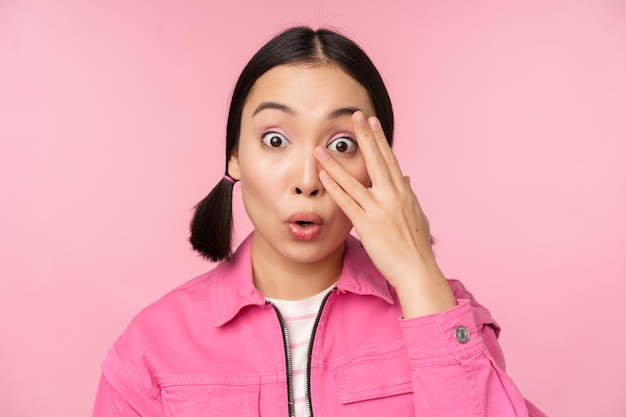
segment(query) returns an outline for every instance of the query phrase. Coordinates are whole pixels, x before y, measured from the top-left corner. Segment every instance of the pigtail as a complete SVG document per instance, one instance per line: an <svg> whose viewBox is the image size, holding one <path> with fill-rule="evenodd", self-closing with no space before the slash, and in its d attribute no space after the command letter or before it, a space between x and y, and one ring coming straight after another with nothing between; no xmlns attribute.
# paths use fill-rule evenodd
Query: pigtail
<svg viewBox="0 0 626 417"><path fill-rule="evenodd" d="M189 240L194 250L200 253L203 257L215 262L229 258L232 253L231 247L232 243L232 226L233 222L232 207L232 193L234 182L230 177L225 176L213 189L206 197L195 206L195 212L190 225L190 236Z"/></svg>

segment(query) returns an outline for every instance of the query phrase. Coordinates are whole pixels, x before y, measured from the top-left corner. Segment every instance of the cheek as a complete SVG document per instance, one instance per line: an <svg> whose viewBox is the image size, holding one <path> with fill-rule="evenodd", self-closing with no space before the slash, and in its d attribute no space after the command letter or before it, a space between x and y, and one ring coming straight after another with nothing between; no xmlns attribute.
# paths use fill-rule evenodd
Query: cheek
<svg viewBox="0 0 626 417"><path fill-rule="evenodd" d="M276 204L281 194L287 186L286 181L290 176L285 173L285 167L281 164L279 160L271 155L264 154L257 152L240 152L240 164L241 182L240 184L243 196L247 205L264 206Z"/></svg>
<svg viewBox="0 0 626 417"><path fill-rule="evenodd" d="M267 158L252 144L252 140L249 138L242 138L240 143L239 156L239 169L241 173L241 179L242 183L248 183L250 188L254 183L254 186L264 183L262 182L271 174L271 172L268 168Z"/></svg>
<svg viewBox="0 0 626 417"><path fill-rule="evenodd" d="M343 168L347 171L362 184L367 187L371 187L371 181L368 174L365 162L362 156L353 159L342 164Z"/></svg>
<svg viewBox="0 0 626 417"><path fill-rule="evenodd" d="M261 196L266 195L267 191L265 188L268 181L268 176L272 174L264 167L259 162L258 158L256 158L241 151L240 156L240 184L243 198L245 203L249 204L250 202L258 200Z"/></svg>
<svg viewBox="0 0 626 417"><path fill-rule="evenodd" d="M249 158L240 164L241 179L242 185L247 183L249 187L255 187L264 189L264 193L270 190L278 190L283 188L287 179L291 177L286 166L279 159L263 158Z"/></svg>

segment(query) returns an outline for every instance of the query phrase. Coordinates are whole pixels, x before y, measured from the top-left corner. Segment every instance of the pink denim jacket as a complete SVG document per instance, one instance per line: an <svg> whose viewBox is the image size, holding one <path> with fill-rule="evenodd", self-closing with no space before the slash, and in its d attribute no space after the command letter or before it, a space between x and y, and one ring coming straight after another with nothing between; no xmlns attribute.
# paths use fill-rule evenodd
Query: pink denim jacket
<svg viewBox="0 0 626 417"><path fill-rule="evenodd" d="M309 352L307 405L314 416L327 417L341 416L378 417L427 416L448 417L471 416L546 416L525 400L504 371L504 359L497 341L499 327L489 314L458 281L449 281L459 305L446 312L407 320L401 319L401 309L394 291L373 265L357 239L350 237L346 240L343 270L335 288L325 300L318 316ZM137 316L111 349L105 360L93 416L174 416L178 417L253 416L289 416L291 411L287 353L279 314L253 285L250 255L251 240L250 235L241 245L230 262L221 263L215 269L184 284L148 307Z"/></svg>

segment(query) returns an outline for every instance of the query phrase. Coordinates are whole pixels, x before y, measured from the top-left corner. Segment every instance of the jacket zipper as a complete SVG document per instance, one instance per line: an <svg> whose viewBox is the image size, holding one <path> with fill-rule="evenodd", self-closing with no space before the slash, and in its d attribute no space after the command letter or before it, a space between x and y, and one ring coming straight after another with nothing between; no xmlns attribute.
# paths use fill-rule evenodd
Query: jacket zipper
<svg viewBox="0 0 626 417"><path fill-rule="evenodd" d="M290 417L295 417L294 398L292 380L292 368L291 353L289 345L289 338L286 324L278 308L272 303L266 300L266 303L272 306L278 318L282 332L286 362L287 381L288 401L288 409ZM312 330L312 333L308 348L306 367L305 392L307 415L313 417L310 388L310 376L311 370L310 363L312 354L313 344L316 332L325 304L332 293L336 287L329 291L322 301Z"/></svg>
<svg viewBox="0 0 626 417"><path fill-rule="evenodd" d="M266 303L272 306L276 313L281 327L284 345L285 356L286 360L287 383L288 399L288 409L290 417L295 417L294 398L292 382L292 368L291 353L289 345L289 338L287 329L286 324L278 308L271 302L267 301Z"/></svg>
<svg viewBox="0 0 626 417"><path fill-rule="evenodd" d="M330 296L336 288L335 286L331 291L328 292L322 301L316 318L314 324L308 348L306 366L305 393L305 397L307 413L307 417L313 417L313 413L311 401L310 383L311 371L311 360L313 349L314 340L319 322L325 305Z"/></svg>

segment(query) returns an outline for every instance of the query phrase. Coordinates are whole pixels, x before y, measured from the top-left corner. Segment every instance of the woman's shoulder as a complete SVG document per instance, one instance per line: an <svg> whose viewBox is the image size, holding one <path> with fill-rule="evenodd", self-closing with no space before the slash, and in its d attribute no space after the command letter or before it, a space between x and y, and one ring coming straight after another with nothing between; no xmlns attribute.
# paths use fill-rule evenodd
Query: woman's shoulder
<svg viewBox="0 0 626 417"><path fill-rule="evenodd" d="M217 269L213 269L186 281L172 289L140 310L131 320L126 329L124 335L152 338L158 335L174 331L183 324L195 319L202 319L210 310L210 295Z"/></svg>
<svg viewBox="0 0 626 417"><path fill-rule="evenodd" d="M122 386L139 386L145 392L150 392L156 395L157 389L153 373L153 369L167 369L168 364L175 359L172 354L185 344L190 345L200 328L210 329L210 308L207 296L216 273L214 269L187 281L176 287L142 309L129 323L110 349L102 364L103 371L109 382Z"/></svg>

